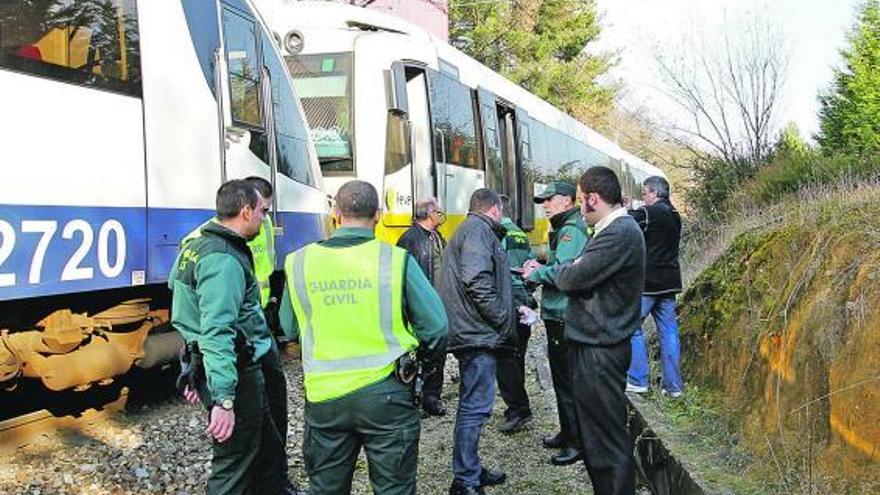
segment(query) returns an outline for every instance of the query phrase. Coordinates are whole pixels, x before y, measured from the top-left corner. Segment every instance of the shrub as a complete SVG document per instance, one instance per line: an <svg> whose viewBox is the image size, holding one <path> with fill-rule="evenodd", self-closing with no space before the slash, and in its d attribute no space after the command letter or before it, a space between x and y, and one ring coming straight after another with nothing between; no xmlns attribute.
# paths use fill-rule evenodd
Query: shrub
<svg viewBox="0 0 880 495"><path fill-rule="evenodd" d="M743 192L750 199L760 204L774 203L782 196L796 192L806 187L835 184L843 180L856 181L874 179L880 172L880 159L875 156L851 156L840 153L826 155L814 150L807 149L801 151L777 154L767 166L761 168L753 179L745 185Z"/></svg>

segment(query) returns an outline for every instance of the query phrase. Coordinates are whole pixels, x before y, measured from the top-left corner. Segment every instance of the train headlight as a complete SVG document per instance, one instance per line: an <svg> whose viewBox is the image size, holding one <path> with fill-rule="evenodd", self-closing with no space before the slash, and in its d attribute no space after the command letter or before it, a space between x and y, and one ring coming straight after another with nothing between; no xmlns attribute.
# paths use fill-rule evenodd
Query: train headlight
<svg viewBox="0 0 880 495"><path fill-rule="evenodd" d="M304 45L304 39L302 33L296 30L291 30L285 35L284 40L284 47L287 52L293 55L300 53L303 49Z"/></svg>

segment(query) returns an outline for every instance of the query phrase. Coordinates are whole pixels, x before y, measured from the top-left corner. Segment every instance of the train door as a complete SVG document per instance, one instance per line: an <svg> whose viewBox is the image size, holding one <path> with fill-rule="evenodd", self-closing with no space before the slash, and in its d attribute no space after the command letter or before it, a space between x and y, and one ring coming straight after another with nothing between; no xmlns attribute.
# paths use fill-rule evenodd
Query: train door
<svg viewBox="0 0 880 495"><path fill-rule="evenodd" d="M515 222L528 229L532 228L534 221L534 215L529 213L531 196L530 182L527 178L526 156L530 151L526 112L497 97L481 87L478 92L483 140L483 150L486 167L486 187L511 198L509 215Z"/></svg>
<svg viewBox="0 0 880 495"><path fill-rule="evenodd" d="M429 97L429 70L423 64L395 62L388 74L390 78L386 85L389 93L388 111L385 189L386 215L382 217L384 225L402 227L410 225L415 203L421 199L432 197L437 199L443 209L446 204L445 170L442 159L435 164Z"/></svg>
<svg viewBox="0 0 880 495"><path fill-rule="evenodd" d="M275 116L272 107L271 76L263 60L260 32L256 20L241 6L220 1L224 54L225 78L218 75L218 87L223 89L223 98L219 98L223 115L221 122L221 131L224 141L222 172L223 180L242 178L251 175L263 176L275 186L277 165L277 152L275 136L273 129ZM273 203L272 213L274 222L274 207Z"/></svg>
<svg viewBox="0 0 880 495"><path fill-rule="evenodd" d="M386 241L394 242L412 222L413 210L416 201L422 197L438 195L431 171L431 138L429 121L428 78L424 64L420 61L431 57L430 45L409 42L409 37L395 34L372 35L359 37L355 42L354 71L356 109L354 113L356 177L374 184L379 192L383 208L380 223L377 227L377 236Z"/></svg>
<svg viewBox="0 0 880 495"><path fill-rule="evenodd" d="M225 143L224 175L228 179L261 176L271 183L275 192L270 214L275 226L276 245L285 251L294 249L323 236L319 217L313 213L315 206L325 202L318 187L319 179L314 157L310 150L307 128L302 110L296 98L286 66L275 46L275 41L241 0L224 0L220 2L227 80L224 96L229 100L224 113L223 128Z"/></svg>
<svg viewBox="0 0 880 495"><path fill-rule="evenodd" d="M424 68L410 66L405 68L405 74L410 125L411 125L412 165L412 185L414 198L438 197L437 178L437 172L434 167L434 160L432 152L432 138L428 97L428 80Z"/></svg>
<svg viewBox="0 0 880 495"><path fill-rule="evenodd" d="M453 74L428 70L430 120L432 129L434 166L437 196L447 214L446 232L451 232L465 217L468 210L470 197L474 191L485 186L485 174L481 150L478 143L477 121L478 93L459 81Z"/></svg>
<svg viewBox="0 0 880 495"><path fill-rule="evenodd" d="M500 145L503 170L502 187L501 192L509 197L511 209L507 214L518 223L521 209L519 203L520 194L518 176L518 164L519 160L516 137L517 129L517 122L515 108L505 103L499 102L496 107L499 126Z"/></svg>
<svg viewBox="0 0 880 495"><path fill-rule="evenodd" d="M517 173L517 203L519 207L519 213L517 220L521 228L527 231L533 230L535 226L535 210L533 201L534 189L534 165L532 152L531 121L527 113L522 109L517 107L514 111L516 116L517 128L516 127Z"/></svg>
<svg viewBox="0 0 880 495"><path fill-rule="evenodd" d="M477 90L482 130L484 160L486 168L486 187L495 191L505 194L505 163L500 132L496 98L493 94L482 88Z"/></svg>

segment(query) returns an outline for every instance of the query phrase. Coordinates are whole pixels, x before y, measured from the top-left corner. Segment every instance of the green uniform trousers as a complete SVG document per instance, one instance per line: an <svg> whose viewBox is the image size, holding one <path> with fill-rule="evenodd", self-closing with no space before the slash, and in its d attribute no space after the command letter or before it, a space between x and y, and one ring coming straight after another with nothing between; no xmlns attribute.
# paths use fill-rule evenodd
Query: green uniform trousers
<svg viewBox="0 0 880 495"><path fill-rule="evenodd" d="M305 468L310 480L309 495L338 495L350 493L355 464L362 445L365 450L369 468L369 475L374 493L384 495L415 495L416 487L420 421L418 410L412 401L412 390L390 377L340 398L318 403L307 403L305 410L305 426L303 446Z"/></svg>
<svg viewBox="0 0 880 495"><path fill-rule="evenodd" d="M234 402L235 424L232 435L224 442L213 441L213 455L210 475L207 485L207 495L280 494L284 488L287 461L282 440L271 416L263 373L259 363L255 363L238 370L238 380ZM200 386L200 396L206 407L211 408L210 395L206 388Z"/></svg>

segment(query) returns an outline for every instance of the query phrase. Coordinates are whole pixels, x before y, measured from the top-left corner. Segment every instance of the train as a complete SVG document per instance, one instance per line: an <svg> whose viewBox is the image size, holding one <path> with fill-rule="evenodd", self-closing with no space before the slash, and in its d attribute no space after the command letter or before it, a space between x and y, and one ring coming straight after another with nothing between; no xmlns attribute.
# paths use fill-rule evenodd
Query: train
<svg viewBox="0 0 880 495"><path fill-rule="evenodd" d="M448 238L465 217L471 192L485 186L512 198L512 218L529 233L536 250L546 245L548 222L531 198L556 177L572 177L589 166L606 165L618 172L626 194L636 199L642 179L663 172L626 152L605 137L416 26L368 9L324 2L284 2L280 0L59 0L44 2L10 1L0 3L0 106L5 110L0 126L0 283L0 398L9 405L19 383L55 392L90 389L105 384L135 368L149 368L175 360L181 339L169 324L167 279L181 238L213 215L215 190L225 180L256 175L269 179L276 191L272 207L278 271L285 254L328 235L333 226L330 199L342 183L355 178L371 182L381 194L383 208L376 235L392 243L410 226L416 200L435 196L448 216L441 232ZM0 410L0 421L19 410Z"/></svg>
<svg viewBox="0 0 880 495"><path fill-rule="evenodd" d="M276 192L271 210L278 252L288 252L327 235L330 216L322 176L300 103L275 38L250 0L185 1L179 0L89 0L34 2L13 0L0 3L0 106L4 109L0 133L0 301L0 389L12 389L23 379L39 380L47 390L61 391L105 383L136 365L149 366L176 358L179 336L169 328L167 279L182 237L214 215L215 191L224 180L257 175L270 180ZM4 409L14 401L2 398Z"/></svg>
<svg viewBox="0 0 880 495"><path fill-rule="evenodd" d="M465 218L471 192L484 186L511 197L513 220L529 233L535 247L546 246L547 220L531 199L556 177L576 178L587 167L603 165L616 170L626 195L639 202L641 182L649 176L665 174L659 169L625 151L599 133L419 27L379 11L338 3L273 0L256 0L285 52L285 59L304 107L329 194L333 194L343 182L356 178L373 183L385 204L376 236L393 243L411 225L414 202L421 198L436 197L448 220L440 229L447 238Z"/></svg>

